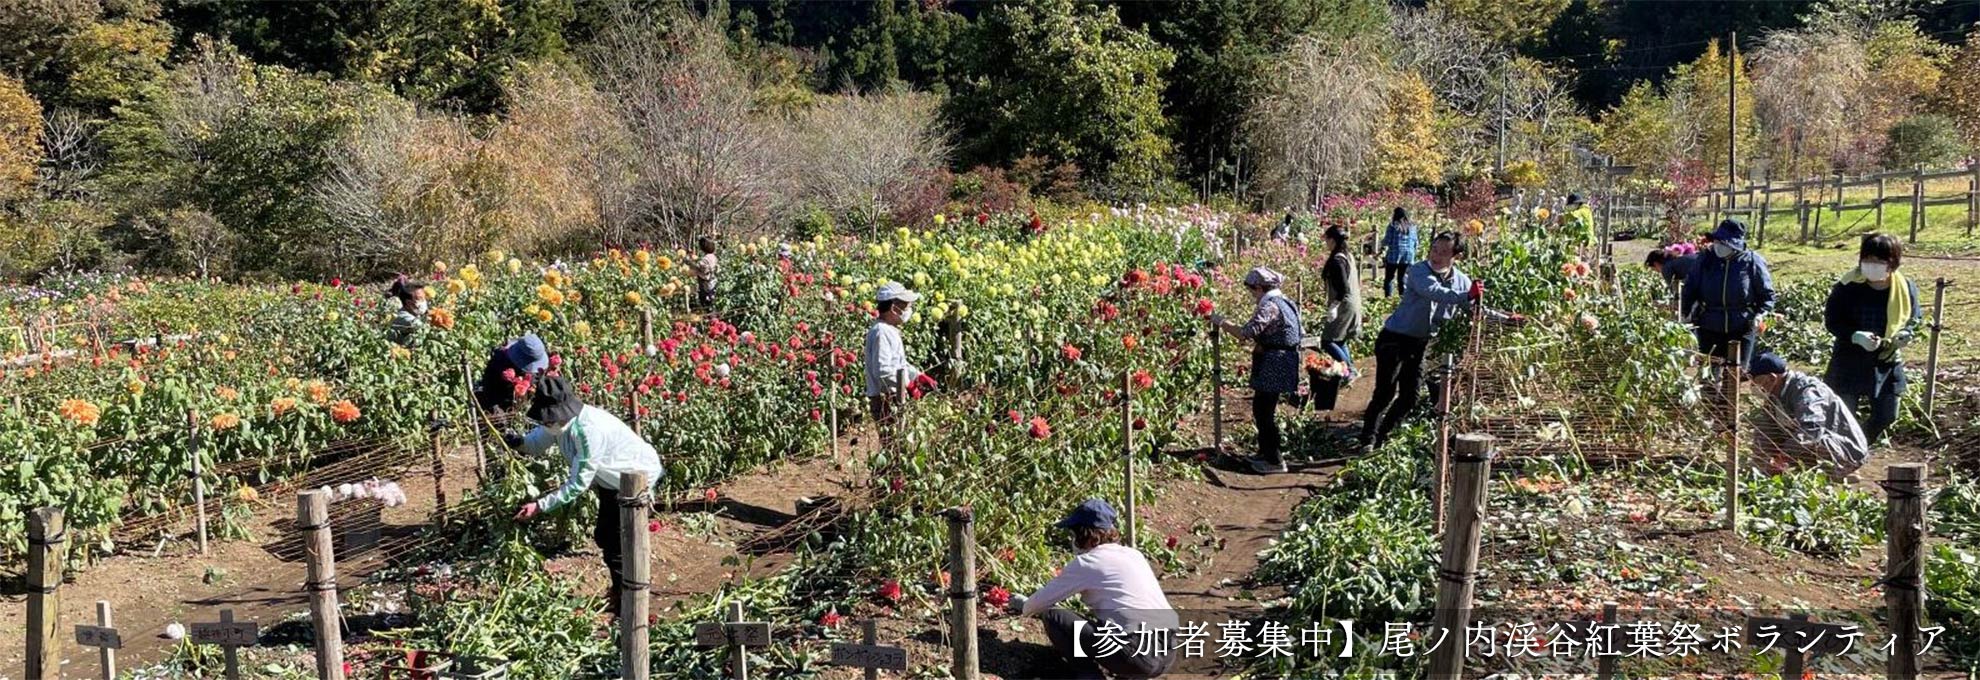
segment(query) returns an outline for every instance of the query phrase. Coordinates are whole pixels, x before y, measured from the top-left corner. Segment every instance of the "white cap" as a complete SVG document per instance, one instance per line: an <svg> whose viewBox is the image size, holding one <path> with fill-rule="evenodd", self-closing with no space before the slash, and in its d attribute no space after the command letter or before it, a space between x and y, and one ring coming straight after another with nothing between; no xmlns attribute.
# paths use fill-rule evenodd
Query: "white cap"
<svg viewBox="0 0 1980 680"><path fill-rule="evenodd" d="M893 300L900 300L912 303L918 300L920 296L916 293L897 282L888 282L879 289L876 294L876 302L885 302Z"/></svg>

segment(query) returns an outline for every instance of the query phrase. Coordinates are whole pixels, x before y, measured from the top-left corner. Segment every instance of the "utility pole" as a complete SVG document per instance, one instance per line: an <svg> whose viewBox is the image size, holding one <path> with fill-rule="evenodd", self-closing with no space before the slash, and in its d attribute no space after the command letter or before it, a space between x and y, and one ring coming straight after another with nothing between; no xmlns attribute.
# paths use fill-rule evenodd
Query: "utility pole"
<svg viewBox="0 0 1980 680"><path fill-rule="evenodd" d="M1501 73L1501 87L1499 95L1499 116L1497 136L1497 148L1496 171L1499 177L1503 180L1506 164L1507 94L1509 83L1509 65L1503 60L1500 65Z"/></svg>
<svg viewBox="0 0 1980 680"><path fill-rule="evenodd" d="M1728 214L1735 205L1735 194L1737 182L1736 165L1737 133L1737 105L1736 76L1738 65L1737 32L1729 32L1728 45L1727 79L1728 91L1728 180L1725 207Z"/></svg>

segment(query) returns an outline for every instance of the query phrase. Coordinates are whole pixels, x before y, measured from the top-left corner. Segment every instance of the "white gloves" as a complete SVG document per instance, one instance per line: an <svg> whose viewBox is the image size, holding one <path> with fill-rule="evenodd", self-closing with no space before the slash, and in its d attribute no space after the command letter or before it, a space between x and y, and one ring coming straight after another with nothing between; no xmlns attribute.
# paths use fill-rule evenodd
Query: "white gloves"
<svg viewBox="0 0 1980 680"><path fill-rule="evenodd" d="M1902 349L1910 344L1913 340L1913 334L1909 332L1901 332L1891 341L1893 349Z"/></svg>
<svg viewBox="0 0 1980 680"><path fill-rule="evenodd" d="M1007 612L1014 615L1021 615L1025 604L1028 598L1025 595L1013 593L1010 597L1005 607Z"/></svg>
<svg viewBox="0 0 1980 680"><path fill-rule="evenodd" d="M1875 351L1878 347L1881 341L1876 335L1866 331L1857 331L1852 336L1852 342L1867 351Z"/></svg>

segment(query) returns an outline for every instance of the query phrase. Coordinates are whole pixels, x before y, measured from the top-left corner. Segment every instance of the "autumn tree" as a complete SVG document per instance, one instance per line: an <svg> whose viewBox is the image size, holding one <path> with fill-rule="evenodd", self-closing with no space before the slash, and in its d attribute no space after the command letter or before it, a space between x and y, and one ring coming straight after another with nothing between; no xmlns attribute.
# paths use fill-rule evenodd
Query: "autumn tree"
<svg viewBox="0 0 1980 680"><path fill-rule="evenodd" d="M1951 56L1945 79L1936 101L1937 110L1952 119L1970 147L1980 150L1980 28L1967 35L1964 46Z"/></svg>
<svg viewBox="0 0 1980 680"><path fill-rule="evenodd" d="M1408 185L1429 185L1438 183L1442 178L1445 158L1436 127L1436 103L1430 90L1422 78L1404 70L1388 84L1386 118L1378 129L1368 183L1376 188L1393 189Z"/></svg>
<svg viewBox="0 0 1980 680"><path fill-rule="evenodd" d="M1672 159L1686 155L1695 150L1688 143L1691 137L1677 135L1677 125L1671 104L1650 81L1638 81L1625 95L1621 102L1604 114L1601 121L1601 149L1612 155L1622 164L1644 167L1662 167Z"/></svg>
<svg viewBox="0 0 1980 680"><path fill-rule="evenodd" d="M1377 51L1361 43L1340 44L1309 36L1298 39L1279 59L1246 120L1247 136L1258 160L1258 182L1277 204L1315 205L1329 189L1361 178L1374 151L1372 142L1380 132L1389 109L1388 82L1393 75Z"/></svg>
<svg viewBox="0 0 1980 680"><path fill-rule="evenodd" d="M1571 0L1431 0L1430 5L1446 12L1500 43L1515 44L1531 41L1542 35L1554 22L1555 18L1569 7Z"/></svg>
<svg viewBox="0 0 1980 680"><path fill-rule="evenodd" d="M1768 133L1775 157L1786 159L1785 171L1798 178L1810 170L1821 171L1845 155L1864 109L1864 84L1869 75L1869 62L1860 42L1846 32L1826 28L1771 33L1753 56L1757 116Z"/></svg>
<svg viewBox="0 0 1980 680"><path fill-rule="evenodd" d="M1712 41L1699 59L1675 69L1667 88L1675 105L1674 115L1679 124L1679 133L1691 135L1708 172L1721 179L1728 163L1729 141L1736 141L1738 157L1732 160L1738 169L1755 156L1759 137L1755 114L1755 100L1752 81L1746 75L1745 58L1727 54L1717 41ZM1734 107L1729 122L1728 107ZM1731 92L1728 81L1728 70L1731 74ZM1736 91L1736 105L1732 100Z"/></svg>
<svg viewBox="0 0 1980 680"><path fill-rule="evenodd" d="M40 141L42 130L42 113L40 104L27 92L21 81L0 73L0 203L25 194L33 188L37 169L42 157Z"/></svg>

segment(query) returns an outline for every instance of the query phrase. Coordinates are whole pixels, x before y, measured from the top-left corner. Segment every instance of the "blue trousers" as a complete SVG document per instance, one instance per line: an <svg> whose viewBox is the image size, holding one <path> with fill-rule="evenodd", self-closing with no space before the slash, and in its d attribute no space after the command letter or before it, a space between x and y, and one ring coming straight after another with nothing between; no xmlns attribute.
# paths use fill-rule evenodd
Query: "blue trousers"
<svg viewBox="0 0 1980 680"><path fill-rule="evenodd" d="M1867 441L1874 445L1897 419L1902 391L1886 386L1875 396L1856 394L1838 393L1838 397L1855 413L1860 413L1861 403L1867 399L1870 403L1870 418L1861 422Z"/></svg>

